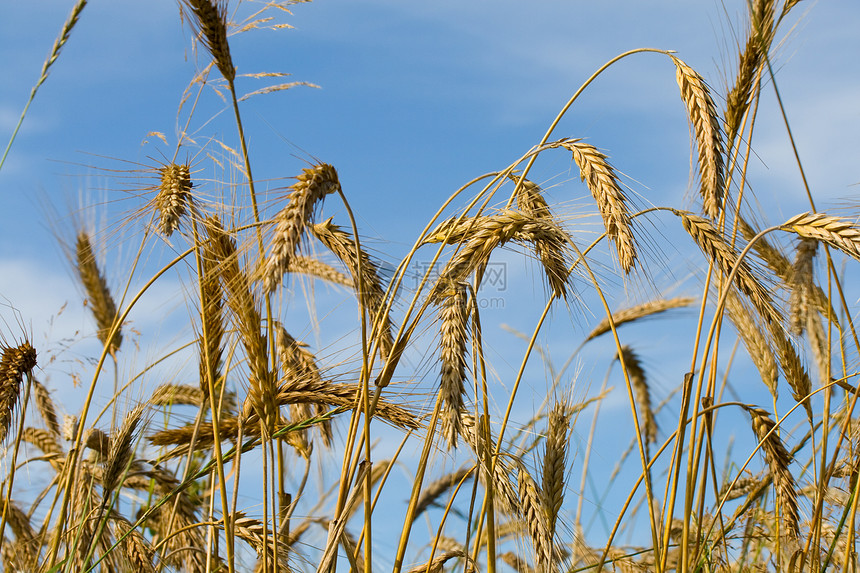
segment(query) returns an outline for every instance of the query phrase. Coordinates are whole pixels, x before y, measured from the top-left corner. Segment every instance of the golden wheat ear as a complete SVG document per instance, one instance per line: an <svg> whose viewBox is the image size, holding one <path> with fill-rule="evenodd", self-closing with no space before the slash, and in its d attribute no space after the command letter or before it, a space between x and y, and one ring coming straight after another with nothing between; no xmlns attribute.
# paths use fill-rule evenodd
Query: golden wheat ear
<svg viewBox="0 0 860 573"><path fill-rule="evenodd" d="M75 263L78 271L78 275L84 288L90 308L96 321L98 330L97 337L103 345L108 346L110 353L115 354L119 349L122 342L121 329L117 328L113 336L108 340L118 316L117 306L108 287L107 282L97 264L94 255L90 238L86 232L78 232L76 243L76 258Z"/></svg>
<svg viewBox="0 0 860 573"><path fill-rule="evenodd" d="M0 362L0 445L6 439L22 389L21 387L25 375L37 365L37 352L27 340L15 347L3 347Z"/></svg>
<svg viewBox="0 0 860 573"><path fill-rule="evenodd" d="M212 57L217 67L224 77L231 85L234 80L236 73L231 57L227 35L226 3L219 0L183 0L184 4L191 13L190 19L198 34L200 40Z"/></svg>
<svg viewBox="0 0 860 573"><path fill-rule="evenodd" d="M166 237L170 237L178 228L192 201L191 191L192 185L189 166L170 163L158 169L160 176L159 190L153 202L159 216L159 231Z"/></svg>

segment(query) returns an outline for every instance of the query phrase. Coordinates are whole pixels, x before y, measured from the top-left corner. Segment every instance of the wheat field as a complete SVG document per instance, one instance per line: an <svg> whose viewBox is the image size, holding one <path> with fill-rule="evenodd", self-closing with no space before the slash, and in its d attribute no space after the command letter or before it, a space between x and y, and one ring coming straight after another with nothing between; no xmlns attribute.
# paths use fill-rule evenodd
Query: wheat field
<svg viewBox="0 0 860 573"><path fill-rule="evenodd" d="M775 58L803 3L754 0L737 8L746 11L723 86L711 83L677 51L635 48L593 66L536 141L524 142L520 155L447 191L410 236L369 237L351 183L329 159L306 156L301 170L267 178L279 166L259 165L247 128L247 100L313 86L275 71L252 74L267 86L245 91L251 65L240 58L245 35L288 34L293 2L244 3L221 0L181 0L176 26L193 40L197 69L181 96L176 138L153 132L165 151L147 164L105 158L100 172L124 199L80 205L48 215L89 318L72 341L26 329L27 316L6 321L0 345L0 441L4 450L0 499L0 554L4 571L229 572L339 571L572 573L582 571L857 571L858 423L854 421L860 346L854 323L860 243L857 200L827 210L810 187L779 89ZM636 174L620 170L625 158L599 146L599 135L562 132L563 120L605 75L638 58L660 58L673 73L651 81L668 83L689 124L691 192L668 205L651 204L630 186ZM786 217L755 199L756 121L765 106L785 120L779 137L796 152L796 185L807 204ZM23 117L87 15L86 0L78 0L60 31L22 113ZM162 332L140 332L135 317L166 291L178 309ZM72 413L44 375L65 369L81 402ZM196 101L215 100L232 131L211 133ZM559 183L539 179L547 159L571 174ZM494 296L502 279L526 286L525 295ZM580 189L577 204L555 201L555 185ZM664 365L672 377L654 379Z"/></svg>

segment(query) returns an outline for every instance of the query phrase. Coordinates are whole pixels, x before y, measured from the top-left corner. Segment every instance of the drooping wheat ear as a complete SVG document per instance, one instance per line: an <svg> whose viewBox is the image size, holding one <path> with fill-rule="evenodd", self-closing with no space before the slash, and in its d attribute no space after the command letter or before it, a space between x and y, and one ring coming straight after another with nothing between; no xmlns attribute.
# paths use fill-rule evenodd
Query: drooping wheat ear
<svg viewBox="0 0 860 573"><path fill-rule="evenodd" d="M306 344L293 338L280 324L276 324L276 331L277 336L276 341L283 371L282 388L288 388L300 385L302 381L309 381L319 385L324 383L319 371L315 357L308 349ZM294 421L311 418L316 414L321 415L327 410L324 404L301 403L291 405L292 416ZM333 436L331 420L326 420L322 423L317 425L325 446L330 448ZM302 431L302 435L306 435L306 431Z"/></svg>
<svg viewBox="0 0 860 573"><path fill-rule="evenodd" d="M798 511L795 481L788 467L791 460L791 456L776 432L772 430L776 425L767 412L757 407L747 406L746 408L752 419L752 428L759 441L775 485L777 498L782 516L787 532L796 540L799 535Z"/></svg>
<svg viewBox="0 0 860 573"><path fill-rule="evenodd" d="M783 225L783 229L794 232L803 237L824 242L842 251L855 259L860 260L860 228L855 224L842 218L834 217L819 213L805 213L793 217Z"/></svg>
<svg viewBox="0 0 860 573"><path fill-rule="evenodd" d="M770 269L787 285L792 281L791 272L792 265L783 253L768 242L764 236L754 243L753 248ZM838 320L827 296L819 285L815 284L810 294L813 302L823 316L831 318L834 324L839 325ZM744 237L748 241L752 240L758 232L742 217L738 217L739 228Z"/></svg>
<svg viewBox="0 0 860 573"><path fill-rule="evenodd" d="M687 108L698 151L698 163L701 182L701 191L704 212L714 220L718 219L723 200L724 174L724 148L718 115L708 87L700 75L676 57L672 57L676 70L676 79L680 89L681 97Z"/></svg>
<svg viewBox="0 0 860 573"><path fill-rule="evenodd" d="M701 249L714 263L723 274L728 275L734 266L738 264L738 270L735 276L735 284L739 290L754 306L765 321L769 323L779 323L781 319L780 314L775 307L768 291L760 284L746 260L738 261L738 256L736 252L725 240L723 236L709 220L686 212L678 211L685 229Z"/></svg>
<svg viewBox="0 0 860 573"><path fill-rule="evenodd" d="M132 527L128 521L114 512L111 517L114 528L114 534L117 539L124 538L121 546L126 559L132 570L144 573L155 573L156 570L152 564L152 557L154 552L150 544L138 530Z"/></svg>
<svg viewBox="0 0 860 573"><path fill-rule="evenodd" d="M464 468L445 475L427 485L423 490L416 505L415 518L416 518L432 505L436 503L438 499L448 491L460 484L464 479L472 473L472 469L468 468Z"/></svg>
<svg viewBox="0 0 860 573"><path fill-rule="evenodd" d="M327 264L314 258L302 256L293 256L288 268L288 272L295 273L299 273L325 280L334 284L350 287L354 287L354 283L349 277Z"/></svg>
<svg viewBox="0 0 860 573"><path fill-rule="evenodd" d="M2 358L0 358L0 445L5 439L10 427L21 390L21 386L25 375L37 365L37 352L27 340L15 347L2 346Z"/></svg>
<svg viewBox="0 0 860 573"><path fill-rule="evenodd" d="M34 427L26 427L22 432L21 437L22 441L29 443L37 447L46 455L59 455L63 454L63 450L56 437L52 432Z"/></svg>
<svg viewBox="0 0 860 573"><path fill-rule="evenodd" d="M378 267L363 249L357 250L355 241L352 235L333 223L331 217L324 222L312 226L312 232L317 239L346 265L352 275L355 289L362 305L373 322L372 331L377 338L383 356L388 356L393 345L390 316L385 312L385 289L378 272Z"/></svg>
<svg viewBox="0 0 860 573"><path fill-rule="evenodd" d="M509 241L532 243L535 247L536 253L540 259L549 283L555 296L566 297L569 276L567 260L568 249L567 244L568 236L554 221L543 218L535 218L514 210L505 210L495 214L474 219L471 232L459 250L446 265L431 297L434 302L441 300L441 294L449 284L465 281L472 272L483 269L494 250Z"/></svg>
<svg viewBox="0 0 860 573"><path fill-rule="evenodd" d="M546 520L547 530L550 540L554 540L558 515L563 501L565 489L565 469L568 439L570 427L570 410L565 398L554 403L548 414L548 424L542 468L541 497L542 506Z"/></svg>
<svg viewBox="0 0 860 573"><path fill-rule="evenodd" d="M284 274L289 268L291 260L296 255L305 226L312 223L315 207L327 195L341 188L335 168L328 164L320 163L311 168L305 168L297 178L288 199L288 203L275 217L275 226L269 255L259 272L265 292L272 292L280 285Z"/></svg>
<svg viewBox="0 0 860 573"><path fill-rule="evenodd" d="M534 480L522 464L518 466L518 489L520 505L520 511L532 541L535 552L536 570L542 573L547 573L553 570L552 566L553 540L547 527L545 515L541 503L542 494Z"/></svg>
<svg viewBox="0 0 860 573"><path fill-rule="evenodd" d="M728 143L734 141L743 118L750 104L754 80L768 50L773 37L773 23L775 3L773 0L757 0L749 5L751 26L745 48L741 54L737 74L734 85L728 93L726 100L725 120L724 125Z"/></svg>
<svg viewBox="0 0 860 573"><path fill-rule="evenodd" d="M639 359L635 352L630 347L625 345L621 349L621 354L616 356L627 370L636 400L639 406L640 425L645 438L646 443L655 443L657 439L657 433L658 429L651 403L649 386Z"/></svg>
<svg viewBox="0 0 860 573"><path fill-rule="evenodd" d="M692 297L676 297L671 299L658 299L618 311L612 314L612 321L617 328L623 324L661 313L676 308L688 306L697 300ZM610 322L608 318L604 318L588 335L585 340L588 341L597 337L610 331Z"/></svg>
<svg viewBox="0 0 860 573"><path fill-rule="evenodd" d="M731 481L726 482L720 491L717 497L719 500L725 499L729 501L743 497L756 490L762 482L763 476L756 476L754 477L745 477L735 480L733 485Z"/></svg>
<svg viewBox="0 0 860 573"><path fill-rule="evenodd" d="M268 351L266 336L262 333L261 318L257 302L252 291L247 274L240 268L236 246L232 237L226 233L217 217L211 217L206 220L206 228L209 239L208 248L213 259L219 262L219 272L222 285L227 293L226 302L232 313L247 356L249 371L249 390L246 405L258 414L260 419L270 428L276 423L278 415L274 397L277 390L274 377L268 366Z"/></svg>
<svg viewBox="0 0 860 573"><path fill-rule="evenodd" d="M812 421L812 411L809 396L812 390L809 376L805 367L792 342L779 324L772 324L769 328L772 340L784 375L792 391L792 395L795 401L802 404L810 421Z"/></svg>
<svg viewBox="0 0 860 573"><path fill-rule="evenodd" d="M791 280L790 284L791 292L789 300L790 308L789 320L791 332L797 336L801 336L805 329L808 314L812 312L809 305L811 292L813 285L813 265L818 243L814 239L803 239L799 241L796 252L795 260L791 270Z"/></svg>
<svg viewBox="0 0 860 573"><path fill-rule="evenodd" d="M85 433L84 440L86 447L96 452L99 456L104 457L108 455L111 445L111 438L99 428L91 428Z"/></svg>
<svg viewBox="0 0 860 573"><path fill-rule="evenodd" d="M0 505L0 511L6 514L7 521L11 529L15 536L15 557L18 565L24 567L28 567L28 569L20 569L22 571L27 570L36 565L35 561L39 550L35 532L32 527L30 520L26 512L19 508L15 502L4 499ZM19 569L9 569L10 572ZM8 542L4 547L9 546Z"/></svg>
<svg viewBox="0 0 860 573"><path fill-rule="evenodd" d="M192 405L200 407L204 402L205 396L201 389L195 386L174 384L162 384L154 390L149 400L150 404L156 407L171 405Z"/></svg>
<svg viewBox="0 0 860 573"><path fill-rule="evenodd" d="M829 342L820 315L817 311L812 311L807 314L805 331L806 331L812 353L818 368L819 377L822 385L829 382L829 368L831 357L831 353L828 347Z"/></svg>
<svg viewBox="0 0 860 573"><path fill-rule="evenodd" d="M527 561L515 553L510 552L506 552L498 556L502 561L513 569L517 573L536 573L534 569L529 565Z"/></svg>
<svg viewBox="0 0 860 573"><path fill-rule="evenodd" d="M514 485L512 477L514 470L503 458L496 458L494 473L492 477L495 491L495 499L498 506L510 516L520 516L521 503ZM496 446L495 440L491 435L487 441L478 430L474 416L465 412L461 419L461 425L463 438L476 455L482 455L486 448L494 450ZM487 479L486 471L479 471L478 475L482 481Z"/></svg>
<svg viewBox="0 0 860 573"><path fill-rule="evenodd" d="M429 562L420 565L409 570L407 573L420 573L424 572L431 573L442 573L444 570L444 564L451 559L456 558L465 558L467 562L471 562L467 553L462 550L449 550L435 557ZM474 564L470 564L468 568L470 570L474 570Z"/></svg>
<svg viewBox="0 0 860 573"><path fill-rule="evenodd" d="M219 70L227 81L232 84L235 78L236 73L230 53L229 44L227 38L227 17L226 2L219 0L183 0L193 17L189 18L197 33L200 40L212 57Z"/></svg>
<svg viewBox="0 0 860 573"><path fill-rule="evenodd" d="M103 486L106 493L104 497L108 497L107 492L113 492L119 484L131 461L137 428L146 407L145 402L135 407L128 413L119 429L110 441L110 448L104 466Z"/></svg>
<svg viewBox="0 0 860 573"><path fill-rule="evenodd" d="M617 175L604 154L594 147L579 140L570 140L562 145L572 152L573 159L579 168L581 178L586 184L595 200L605 226L607 235L615 244L619 260L623 270L628 273L633 269L637 255L630 214L626 204L627 200L621 188Z"/></svg>
<svg viewBox="0 0 860 573"><path fill-rule="evenodd" d="M442 433L450 449L456 448L459 434L461 433L461 417L463 413L466 373L466 365L470 306L469 289L462 283L454 283L444 292L439 315L441 339L441 374L440 391L442 402L442 410L440 414Z"/></svg>
<svg viewBox="0 0 860 573"><path fill-rule="evenodd" d="M57 417L53 402L48 391L43 384L34 378L32 389L34 400L47 429L52 432L55 436L59 437L61 428Z"/></svg>
<svg viewBox="0 0 860 573"><path fill-rule="evenodd" d="M725 303L729 318L734 325L744 344L751 359L759 371L761 379L775 399L778 397L778 372L776 360L767 338L755 319L751 311L747 309L736 293L730 291Z"/></svg>
<svg viewBox="0 0 860 573"><path fill-rule="evenodd" d="M548 204L539 185L527 179L523 179L522 183L516 190L515 196L517 208L527 215L537 218L550 218L552 214ZM508 178L516 183L520 180L520 175L516 172L509 172Z"/></svg>
<svg viewBox="0 0 860 573"><path fill-rule="evenodd" d="M201 257L200 300L201 335L198 340L199 370L199 386L203 394L203 400L208 399L209 387L209 377L212 376L212 386L217 394L223 380L221 369L222 362L223 342L225 332L223 310L223 292L219 278L218 262L209 256L211 252L206 250Z"/></svg>
<svg viewBox="0 0 860 573"><path fill-rule="evenodd" d="M102 344L108 346L111 353L117 352L121 346L122 338L121 329L117 329L116 333L109 342L107 338L118 317L117 308L106 281L98 267L93 253L90 239L88 234L82 231L78 234L76 244L76 264L79 276L85 291L89 305L97 324L98 330L97 335Z"/></svg>
<svg viewBox="0 0 860 573"><path fill-rule="evenodd" d="M189 166L170 163L158 169L160 176L159 190L154 199L153 203L159 215L159 230L166 237L171 236L174 231L178 229L182 218L192 200L191 190L192 186Z"/></svg>

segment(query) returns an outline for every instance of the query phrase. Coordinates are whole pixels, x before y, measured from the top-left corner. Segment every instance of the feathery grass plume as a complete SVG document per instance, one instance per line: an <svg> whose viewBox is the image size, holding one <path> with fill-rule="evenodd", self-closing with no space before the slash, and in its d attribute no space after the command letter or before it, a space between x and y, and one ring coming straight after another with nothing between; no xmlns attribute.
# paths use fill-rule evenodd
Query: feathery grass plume
<svg viewBox="0 0 860 573"><path fill-rule="evenodd" d="M725 303L729 318L734 325L746 348L749 355L759 372L762 381L776 400L778 396L778 372L776 360L767 338L757 323L751 311L747 309L736 293L730 291Z"/></svg>
<svg viewBox="0 0 860 573"><path fill-rule="evenodd" d="M566 447L570 429L570 409L565 398L554 403L548 414L548 423L543 460L541 490L541 499L550 541L554 540L558 515L563 501L565 488L565 468L567 451Z"/></svg>
<svg viewBox="0 0 860 573"><path fill-rule="evenodd" d="M189 166L171 163L158 169L160 176L159 190L152 202L159 214L159 230L165 237L169 237L178 228L192 198L191 192L192 184Z"/></svg>
<svg viewBox="0 0 860 573"><path fill-rule="evenodd" d="M860 228L853 223L844 219L820 213L804 213L793 217L783 224L782 228L797 233L799 236L824 242L842 251L855 259L860 260Z"/></svg>
<svg viewBox="0 0 860 573"><path fill-rule="evenodd" d="M0 358L0 445L5 441L21 391L21 387L25 374L29 373L37 364L37 352L27 340L14 347L2 345L2 358Z"/></svg>
<svg viewBox="0 0 860 573"><path fill-rule="evenodd" d="M774 0L756 0L749 4L751 25L744 50L740 54L740 60L734 85L728 92L726 99L726 106L724 126L728 142L732 142L735 138L740 127L742 119L750 104L754 79L765 58L773 37L774 10L775 6Z"/></svg>
<svg viewBox="0 0 860 573"><path fill-rule="evenodd" d="M135 407L128 413L116 434L111 437L109 451L104 466L103 488L105 492L104 499L108 498L109 492L113 492L120 484L122 478L132 459L133 449L137 428L147 404L142 403Z"/></svg>
<svg viewBox="0 0 860 573"><path fill-rule="evenodd" d="M618 311L612 314L612 321L617 328L623 324L661 313L671 309L688 306L697 300L692 297L676 297L669 299L658 299L654 300ZM608 332L611 330L609 318L604 318L588 335L585 340L588 341Z"/></svg>
<svg viewBox="0 0 860 573"><path fill-rule="evenodd" d="M457 445L457 437L461 432L461 417L463 413L466 373L466 360L470 306L469 289L462 283L453 283L443 292L439 315L441 339L441 373L440 392L443 403L440 415L442 433L449 449L455 449Z"/></svg>
<svg viewBox="0 0 860 573"><path fill-rule="evenodd" d="M791 269L792 265L787 258L780 250L769 243L765 237L761 237L753 244L753 249L774 273L778 277L788 285L792 279ZM816 307L823 316L830 317L834 324L839 325L838 319L830 303L829 298L819 285L815 284L809 294ZM738 226L745 239L750 242L758 233L744 218L738 217Z"/></svg>
<svg viewBox="0 0 860 573"><path fill-rule="evenodd" d="M270 253L259 272L265 292L272 292L280 285L284 274L289 269L292 258L296 255L305 226L312 223L315 207L327 195L341 188L335 168L329 164L321 163L306 169L297 177L297 182L292 186L287 205L276 215Z"/></svg>
<svg viewBox="0 0 860 573"><path fill-rule="evenodd" d="M523 179L522 184L517 188L515 197L517 208L527 215L537 218L547 218L552 217L552 213L539 185L527 179ZM520 179L520 175L516 172L510 172L507 177L516 184Z"/></svg>
<svg viewBox="0 0 860 573"><path fill-rule="evenodd" d="M288 272L303 274L324 280L341 286L354 287L354 282L347 276L326 263L310 257L300 256L293 256L288 267Z"/></svg>
<svg viewBox="0 0 860 573"><path fill-rule="evenodd" d="M726 275L730 274L733 267L738 264L738 270L735 276L735 283L740 292L744 294L768 324L778 324L781 320L781 315L774 305L768 290L761 285L746 260L739 260L736 251L725 241L723 236L709 220L684 211L675 211L681 217L683 227L700 248L714 263L719 270Z"/></svg>
<svg viewBox="0 0 860 573"><path fill-rule="evenodd" d="M591 145L578 140L569 140L562 145L572 152L572 156L580 171L581 180L585 182L595 200L604 223L607 235L615 244L620 264L625 273L629 274L634 267L637 255L631 224L631 218L626 203L626 197L621 189L616 173L607 160L607 156Z"/></svg>
<svg viewBox="0 0 860 573"><path fill-rule="evenodd" d="M676 67L676 79L680 89L681 97L687 108L689 119L691 123L698 151L698 163L701 181L701 192L704 212L713 220L717 220L722 207L724 180L724 148L718 116L709 89L700 75L682 61L673 55L672 59Z"/></svg>
<svg viewBox="0 0 860 573"><path fill-rule="evenodd" d="M784 376L792 391L792 395L795 401L802 404L811 423L813 416L810 401L808 397L812 391L810 378L805 367L792 342L782 329L781 325L773 324L769 328L771 336Z"/></svg>
<svg viewBox="0 0 860 573"><path fill-rule="evenodd" d="M388 356L393 346L393 339L391 331L391 321L389 315L384 312L385 306L385 289L378 272L378 267L364 250L357 250L353 236L338 226L333 224L331 217L325 222L313 225L312 229L313 235L347 266L353 277L354 287L361 302L371 320L378 320L382 322L373 325L373 331L378 336L379 346L383 356Z"/></svg>
<svg viewBox="0 0 860 573"><path fill-rule="evenodd" d="M810 292L814 284L813 279L813 265L818 243L812 239L801 239L797 245L796 256L791 271L791 292L789 300L790 310L789 318L791 332L800 337L804 332L807 320L807 316L811 311L809 306Z"/></svg>
<svg viewBox="0 0 860 573"><path fill-rule="evenodd" d="M34 400L47 429L52 432L55 436L59 437L61 433L60 425L56 413L53 402L47 389L39 381L34 378L32 388Z"/></svg>
<svg viewBox="0 0 860 573"><path fill-rule="evenodd" d="M416 505L415 514L416 519L427 509L432 505L446 492L454 488L459 484L468 476L472 474L473 470L469 468L462 468L462 469L449 473L427 485L423 490Z"/></svg>
<svg viewBox="0 0 860 573"><path fill-rule="evenodd" d="M223 291L221 287L218 266L218 261L208 256L208 251L201 256L200 299L200 305L201 333L198 339L199 386L204 400L208 399L209 387L209 377L212 376L212 386L217 394L223 382L223 376L221 370L222 363L223 341L225 333L223 310Z"/></svg>
<svg viewBox="0 0 860 573"><path fill-rule="evenodd" d="M625 345L621 349L621 353L615 356L627 370L636 400L639 406L640 425L644 435L646 443L651 444L656 442L658 429L655 416L651 405L650 392L645 374L638 356L630 347Z"/></svg>
<svg viewBox="0 0 860 573"><path fill-rule="evenodd" d="M97 336L103 345L108 346L111 353L115 354L120 348L122 341L121 329L119 327L111 340L107 339L114 324L118 318L117 308L106 281L97 265L93 252L89 235L85 231L78 232L76 243L76 265L79 277L86 293L88 304L96 321L98 329Z"/></svg>
<svg viewBox="0 0 860 573"><path fill-rule="evenodd" d="M229 44L227 38L227 16L226 3L220 0L183 0L184 5L191 11L192 17L189 18L201 42L210 54L219 70L228 83L233 84L236 74L230 53Z"/></svg>
<svg viewBox="0 0 860 573"><path fill-rule="evenodd" d="M219 272L223 288L227 293L226 302L232 313L246 353L249 367L249 389L246 406L252 409L269 428L273 427L278 418L278 409L274 398L277 391L274 377L268 366L268 350L266 336L262 333L261 316L246 273L240 268L235 241L226 233L218 217L208 217L205 222L206 229L209 240L207 248L214 260L219 261Z"/></svg>
<svg viewBox="0 0 860 573"><path fill-rule="evenodd" d="M555 296L566 297L569 265L567 263L567 245L568 235L552 220L531 217L519 211L511 210L504 210L492 215L472 219L474 226L459 250L446 265L431 297L434 302L439 302L442 293L448 284L465 281L472 272L483 269L493 251L509 241L526 242L535 245L549 283ZM433 240L444 240L444 234L440 239L436 235Z"/></svg>
<svg viewBox="0 0 860 573"><path fill-rule="evenodd" d="M307 344L297 340L291 336L281 324L276 324L276 340L277 348L284 374L280 386L282 388L288 388L301 381L311 381L319 384L323 383L314 355L307 348ZM322 404L303 403L290 405L293 421L297 421L314 417L314 410L318 416L326 412L326 407ZM331 420L326 420L317 426L319 430L325 446L330 447L332 443L332 434ZM308 433L304 430L300 434L305 435Z"/></svg>
<svg viewBox="0 0 860 573"><path fill-rule="evenodd" d="M776 425L767 412L760 408L746 405L745 409L750 413L752 420L752 428L760 443L776 489L777 498L782 516L782 523L789 534L796 540L799 536L799 528L797 498L794 478L788 468L792 458L777 434L773 429Z"/></svg>
<svg viewBox="0 0 860 573"><path fill-rule="evenodd" d="M548 573L554 570L552 566L553 540L547 527L546 519L541 502L542 494L534 480L522 464L518 464L518 487L520 510L534 547L536 568L540 573Z"/></svg>

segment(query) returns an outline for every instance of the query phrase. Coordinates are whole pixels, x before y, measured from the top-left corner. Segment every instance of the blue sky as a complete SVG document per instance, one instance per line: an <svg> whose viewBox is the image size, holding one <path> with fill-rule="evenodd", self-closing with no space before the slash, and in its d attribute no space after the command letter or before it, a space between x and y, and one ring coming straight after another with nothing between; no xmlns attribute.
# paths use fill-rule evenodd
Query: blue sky
<svg viewBox="0 0 860 573"><path fill-rule="evenodd" d="M560 107L592 72L616 54L639 47L670 49L709 80L718 104L735 66L737 37L743 37L744 2L666 1L427 2L322 0L295 6L285 20L294 30L248 32L232 39L232 54L239 73L288 72L291 80L319 84L249 99L242 108L254 169L267 205L275 210L289 179L315 158L334 164L370 247L381 259L396 263L439 205L457 188L477 175L504 168L538 142ZM45 202L62 215L81 198L110 206L85 217L88 224L137 207L110 170L135 168L128 161L151 166L174 151L180 98L195 70L208 62L204 53L195 61L189 28L180 23L175 2L91 2L34 102L0 176L4 209L0 231L0 292L18 312L36 340L57 340L93 330L54 235L69 222L46 222ZM779 86L819 210L842 208L860 192L860 98L860 5L851 0L801 2L780 34L773 57ZM689 128L668 57L641 53L612 67L587 90L556 130L556 137L581 137L607 152L641 208L653 204L692 208ZM68 1L10 2L0 3L0 61L6 62L0 89L0 143L5 145L44 60L73 3ZM769 223L776 223L808 208L770 87L762 97L751 168L753 188ZM531 177L548 189L559 213L573 220L590 200L567 153L558 152L539 162ZM677 254L675 221L657 219L646 227L656 286L664 289L687 277L690 266ZM639 335L659 400L678 383L677 356L647 329ZM235 143L235 129L222 101L206 91L191 126L199 144L214 136ZM188 314L174 299L180 284L169 281L145 301L134 326L143 331L159 328L176 335L161 319L167 313ZM489 314L488 329L507 323L527 331L535 313L508 307ZM628 284L629 301L639 302L653 292L646 280ZM575 342L547 338L561 362ZM128 239L118 243L119 260L127 264L136 244ZM264 87L265 80L239 79L240 93ZM182 152L203 169L209 162L192 147ZM597 387L606 362L585 372ZM565 326L585 329L590 320L572 317ZM517 284L526 293L538 278L531 276ZM13 336L17 317L3 310ZM584 232L595 233L597 221L584 220ZM203 183L203 193L218 194L217 185ZM500 342L498 360L505 360L508 342ZM164 132L169 146L146 134ZM538 375L534 390L545 390L546 381ZM686 286L683 294L699 294Z"/></svg>

